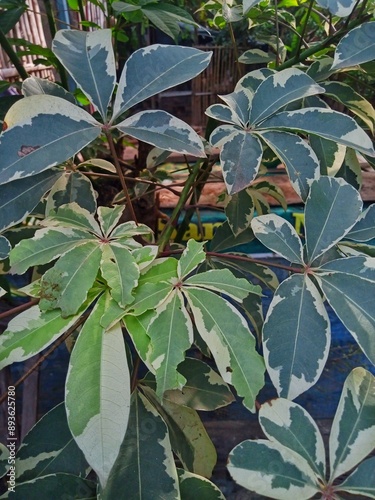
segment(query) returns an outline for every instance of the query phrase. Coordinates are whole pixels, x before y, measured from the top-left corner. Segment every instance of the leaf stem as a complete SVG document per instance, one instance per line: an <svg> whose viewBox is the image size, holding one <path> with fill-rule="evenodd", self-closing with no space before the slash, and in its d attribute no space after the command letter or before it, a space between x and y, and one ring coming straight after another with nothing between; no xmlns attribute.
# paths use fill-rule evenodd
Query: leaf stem
<svg viewBox="0 0 375 500"><path fill-rule="evenodd" d="M11 61L14 65L22 80L28 79L29 75L25 69L20 59L9 42L3 31L0 28L0 45L3 49Z"/></svg>
<svg viewBox="0 0 375 500"><path fill-rule="evenodd" d="M2 313L0 313L0 320L19 313L24 311L30 308L34 305L36 305L39 301L39 299L33 299L28 302L12 308Z"/></svg>
<svg viewBox="0 0 375 500"><path fill-rule="evenodd" d="M304 24L298 42L298 44L296 52L296 57L297 59L300 55L302 47L302 45L306 32L311 13L315 2L315 0L310 0L310 1Z"/></svg>
<svg viewBox="0 0 375 500"><path fill-rule="evenodd" d="M305 272L304 268L291 266L278 263L270 263L269 261L265 261L260 259L256 259L249 257L237 255L220 253L218 252L213 252L207 251L205 255L222 258L220 259L236 260L255 263L271 267L273 267L296 273L301 273Z"/></svg>

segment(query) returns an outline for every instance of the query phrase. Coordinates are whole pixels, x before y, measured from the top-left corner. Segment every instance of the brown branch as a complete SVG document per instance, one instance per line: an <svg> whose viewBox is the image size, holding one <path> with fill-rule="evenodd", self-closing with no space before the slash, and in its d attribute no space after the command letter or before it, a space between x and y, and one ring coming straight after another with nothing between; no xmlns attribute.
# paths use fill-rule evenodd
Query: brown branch
<svg viewBox="0 0 375 500"><path fill-rule="evenodd" d="M28 302L12 308L4 312L0 313L0 320L19 313L24 311L30 308L38 303L40 299L33 299Z"/></svg>

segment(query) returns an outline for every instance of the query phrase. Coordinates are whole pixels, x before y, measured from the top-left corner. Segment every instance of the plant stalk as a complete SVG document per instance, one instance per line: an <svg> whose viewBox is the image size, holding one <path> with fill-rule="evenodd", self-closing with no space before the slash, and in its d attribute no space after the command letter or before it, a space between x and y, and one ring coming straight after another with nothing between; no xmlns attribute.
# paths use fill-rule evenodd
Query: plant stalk
<svg viewBox="0 0 375 500"><path fill-rule="evenodd" d="M298 44L296 52L297 59L300 55L302 47L302 45L307 29L308 24L312 10L313 6L314 6L315 0L310 0L307 13L306 15L305 22L302 29L299 40L298 39Z"/></svg>
<svg viewBox="0 0 375 500"><path fill-rule="evenodd" d="M7 38L2 30L0 28L0 45L3 49L15 67L22 80L28 79L29 75L25 69L22 62L10 44Z"/></svg>

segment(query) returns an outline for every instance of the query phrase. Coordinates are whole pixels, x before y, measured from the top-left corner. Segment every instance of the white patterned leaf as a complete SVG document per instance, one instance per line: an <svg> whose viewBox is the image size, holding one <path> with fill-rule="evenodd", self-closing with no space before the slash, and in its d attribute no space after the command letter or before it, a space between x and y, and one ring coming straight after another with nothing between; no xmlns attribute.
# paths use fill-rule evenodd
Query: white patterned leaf
<svg viewBox="0 0 375 500"><path fill-rule="evenodd" d="M257 174L263 154L262 146L258 138L252 134L245 131L235 131L226 141L223 145L220 155L220 160L223 171L224 180L230 195L236 193L247 187L253 181Z"/></svg>
<svg viewBox="0 0 375 500"><path fill-rule="evenodd" d="M349 116L330 109L318 107L312 107L299 110L280 112L273 116L267 119L258 126L258 130L269 129L285 129L301 131L320 136L352 148L370 157L374 157L375 153L371 139L359 125Z"/></svg>
<svg viewBox="0 0 375 500"><path fill-rule="evenodd" d="M256 90L252 102L249 120L252 125L257 124L275 113L283 107L292 102L308 96L324 93L324 89L305 73L295 68L289 68L271 75L262 82Z"/></svg>
<svg viewBox="0 0 375 500"><path fill-rule="evenodd" d="M244 189L232 195L227 196L225 202L225 214L234 236L237 236L250 227L250 224L255 212L254 200L248 190Z"/></svg>
<svg viewBox="0 0 375 500"><path fill-rule="evenodd" d="M355 241L363 242L368 241L373 238L375 238L375 204L371 204L367 209L363 211L356 224L352 228L347 235L347 237Z"/></svg>
<svg viewBox="0 0 375 500"><path fill-rule="evenodd" d="M275 214L267 214L254 218L252 221L251 226L257 239L268 248L280 255L290 262L303 265L303 247L300 239L293 226L285 219Z"/></svg>
<svg viewBox="0 0 375 500"><path fill-rule="evenodd" d="M239 119L239 123L242 127L246 127L249 119L249 113L251 108L251 104L253 96L253 91L243 88L239 88L230 94L224 95L219 96L235 113L235 114Z"/></svg>
<svg viewBox="0 0 375 500"><path fill-rule="evenodd" d="M185 293L194 316L195 323L200 335L209 348L215 360L220 373L224 381L234 386L239 396L244 398L243 403L250 411L254 411L256 396L264 384L264 367L263 358L256 352L254 339L244 318L233 305L214 293L206 290L195 288L189 288Z"/></svg>
<svg viewBox="0 0 375 500"><path fill-rule="evenodd" d="M121 328L119 324L106 331L100 324L100 319L106 308L106 297L102 295L82 329L75 344L71 356L67 375L65 400L69 426L74 438L84 454L87 461L97 474L102 488L106 484L111 469L115 462L127 428L130 408L130 378L125 347Z"/></svg>
<svg viewBox="0 0 375 500"><path fill-rule="evenodd" d="M330 343L330 326L329 319L319 292L309 277L300 275L293 275L280 284L270 305L263 327L263 344L265 361L269 375L279 395L292 400L307 390L317 382L324 368L328 355Z"/></svg>
<svg viewBox="0 0 375 500"><path fill-rule="evenodd" d="M48 196L46 206L45 212L47 216L53 211L55 211L62 205L63 205L75 202L80 206L92 214L96 211L96 196L91 181L86 176L79 172L64 172L59 178L52 187Z"/></svg>
<svg viewBox="0 0 375 500"><path fill-rule="evenodd" d="M331 473L330 480L331 481L353 468L375 448L375 377L363 368L359 367L352 370L345 382L333 423L329 440Z"/></svg>
<svg viewBox="0 0 375 500"><path fill-rule="evenodd" d="M206 256L204 249L204 242L197 242L191 238L187 244L187 246L180 258L177 265L177 276L181 279L190 274L194 269L205 260Z"/></svg>
<svg viewBox="0 0 375 500"><path fill-rule="evenodd" d="M88 232L87 238L93 233L100 237L102 235L100 227L93 214L88 210L80 205L76 202L72 202L64 205L58 206L55 213L50 213L48 217L41 222L45 226L60 226L66 228L76 228Z"/></svg>
<svg viewBox="0 0 375 500"><path fill-rule="evenodd" d="M225 497L217 486L206 478L179 468L177 471L178 472L180 487L181 498L185 500L197 500L197 498L204 498L204 500L225 500Z"/></svg>
<svg viewBox="0 0 375 500"><path fill-rule="evenodd" d="M123 213L125 207L122 205L118 205L114 207L108 207L102 206L98 207L97 214L98 212L98 218L103 234L107 238L116 226L118 223Z"/></svg>
<svg viewBox="0 0 375 500"><path fill-rule="evenodd" d="M309 144L298 136L287 132L276 131L271 131L261 132L259 135L275 153L285 165L289 178L294 189L304 202L308 195L312 181L318 178L320 170L319 165L319 161L314 151Z"/></svg>
<svg viewBox="0 0 375 500"><path fill-rule="evenodd" d="M149 310L141 315L136 316L126 315L123 320L127 330L140 357L151 373L155 373L155 370L149 360L150 346L150 338L147 332L153 316L156 314L154 310Z"/></svg>
<svg viewBox="0 0 375 500"><path fill-rule="evenodd" d="M346 151L347 147L333 141L326 139L316 135L311 135L309 138L309 142L317 157L320 164L320 171L321 175L327 175L332 172L336 173L342 165L345 158Z"/></svg>
<svg viewBox="0 0 375 500"><path fill-rule="evenodd" d="M339 491L345 491L351 493L355 495L362 495L368 498L375 498L375 456L367 459L358 466L339 486Z"/></svg>
<svg viewBox="0 0 375 500"><path fill-rule="evenodd" d="M268 63L276 60L276 56L273 52L266 52L260 49L252 49L244 51L238 59L239 62L245 64L251 64Z"/></svg>
<svg viewBox="0 0 375 500"><path fill-rule="evenodd" d="M5 117L5 121L8 127L0 136L0 145L2 152L0 159L0 184L37 174L61 163L72 157L84 147L98 137L101 132L100 124L86 111L59 97L43 95L36 95L22 99L12 106Z"/></svg>
<svg viewBox="0 0 375 500"><path fill-rule="evenodd" d="M340 69L355 66L370 61L374 60L375 36L375 21L363 23L350 31L350 32L341 39L336 48L332 69Z"/></svg>
<svg viewBox="0 0 375 500"><path fill-rule="evenodd" d="M242 129L240 126L235 126L227 124L228 125L220 125L214 129L210 136L210 142L213 147L222 147L226 141L230 139L233 134L236 133Z"/></svg>
<svg viewBox="0 0 375 500"><path fill-rule="evenodd" d="M125 111L145 99L193 78L203 71L208 65L212 56L212 52L205 52L191 47L173 46L156 44L135 51L126 62L121 75L115 101L112 121Z"/></svg>
<svg viewBox="0 0 375 500"><path fill-rule="evenodd" d="M206 109L205 114L210 117L216 120L230 124L237 125L241 126L241 121L235 111L228 106L221 104L213 104Z"/></svg>
<svg viewBox="0 0 375 500"><path fill-rule="evenodd" d="M65 89L63 86L51 81L47 79L40 78L33 76L31 76L22 82L22 94L26 97L42 94L52 95L63 98L74 104L76 103L74 95Z"/></svg>
<svg viewBox="0 0 375 500"><path fill-rule="evenodd" d="M2 235L0 235L0 260L3 260L7 258L11 249L11 245L8 239Z"/></svg>
<svg viewBox="0 0 375 500"><path fill-rule="evenodd" d="M275 70L267 68L259 68L261 69L254 70L248 73L241 78L237 83L234 90L238 90L243 88L254 93L260 84L269 76L275 73Z"/></svg>
<svg viewBox="0 0 375 500"><path fill-rule="evenodd" d="M309 196L308 196L305 207L305 229L307 258L310 263L334 246L337 243L347 234L357 221L361 213L362 205L362 201L358 192L352 186L342 179L323 176L312 183Z"/></svg>
<svg viewBox="0 0 375 500"><path fill-rule="evenodd" d="M342 17L347 17L352 12L353 8L356 4L356 0L317 0L317 3L322 7L329 10L329 12L335 16Z"/></svg>
<svg viewBox="0 0 375 500"><path fill-rule="evenodd" d="M375 258L364 255L359 255L357 256L352 256L345 258L339 258L322 265L319 269L319 276L323 273L327 273L328 277L330 272L338 272L346 274L370 281L375 283Z"/></svg>
<svg viewBox="0 0 375 500"><path fill-rule="evenodd" d="M204 147L202 141L196 132L188 125L185 122L162 110L151 110L149 111L142 111L124 120L116 126L120 131L137 139L153 145L164 150L188 154L199 157L205 157Z"/></svg>
<svg viewBox="0 0 375 500"><path fill-rule="evenodd" d="M323 481L325 480L326 460L323 439L318 427L307 411L299 405L291 401L282 398L278 398L266 403L261 406L259 413L259 422L266 436L272 441L277 442L294 451L304 458L308 463L311 468Z"/></svg>
<svg viewBox="0 0 375 500"><path fill-rule="evenodd" d="M248 440L242 442L233 449L229 456L228 470L235 481L242 486L263 496L283 500L289 500L293 498L300 500L307 500L320 490L314 472L302 457L291 450L278 443L259 439L254 441Z"/></svg>
<svg viewBox="0 0 375 500"><path fill-rule="evenodd" d="M102 29L88 32L76 30L67 29L58 31L52 44L52 49L68 71L78 86L93 104L100 113L104 121L106 120L107 110L116 82L116 70L115 59L112 44L112 31L109 29Z"/></svg>

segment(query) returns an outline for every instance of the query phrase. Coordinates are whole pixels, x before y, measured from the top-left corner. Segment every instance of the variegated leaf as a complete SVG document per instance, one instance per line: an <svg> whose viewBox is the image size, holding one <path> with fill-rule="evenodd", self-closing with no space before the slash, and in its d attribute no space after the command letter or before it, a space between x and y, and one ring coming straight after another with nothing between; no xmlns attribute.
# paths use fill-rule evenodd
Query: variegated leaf
<svg viewBox="0 0 375 500"><path fill-rule="evenodd" d="M322 175L335 174L341 166L345 158L346 148L347 147L316 135L311 135L309 138L310 145L318 159L320 166L320 174Z"/></svg>
<svg viewBox="0 0 375 500"><path fill-rule="evenodd" d="M44 78L40 78L33 76L31 76L22 82L22 93L25 97L29 97L33 95L46 94L51 95L65 99L75 105L76 100L73 94L67 91L63 86Z"/></svg>
<svg viewBox="0 0 375 500"><path fill-rule="evenodd" d="M61 228L48 228L37 229L33 238L26 238L21 240L12 250L10 254L10 261L13 273L22 274L27 271L30 267L41 264L45 264L50 262L75 247L81 244L89 241L93 241L94 237L89 234L77 229Z"/></svg>
<svg viewBox="0 0 375 500"><path fill-rule="evenodd" d="M363 368L355 368L346 379L332 426L329 442L330 452L330 464L331 468L330 481L331 481L353 468L375 448L375 377Z"/></svg>
<svg viewBox="0 0 375 500"><path fill-rule="evenodd" d="M206 109L205 113L207 116L219 121L230 124L237 125L241 127L242 125L241 121L239 117L232 108L226 105L220 104L213 104Z"/></svg>
<svg viewBox="0 0 375 500"><path fill-rule="evenodd" d="M51 213L43 222L43 226L61 226L65 228L75 228L92 233L100 237L102 235L99 224L97 222L93 214L89 212L86 208L82 207L76 202L71 202L71 203L57 207L56 213Z"/></svg>
<svg viewBox="0 0 375 500"><path fill-rule="evenodd" d="M114 243L102 245L102 255L100 265L102 275L111 289L111 296L117 301L120 306L124 307L132 302L134 299L132 292L138 282L138 278L140 273L139 269L130 251L126 248Z"/></svg>
<svg viewBox="0 0 375 500"><path fill-rule="evenodd" d="M329 10L329 12L335 16L342 17L347 17L351 13L353 9L356 4L356 0L317 0L317 3L322 7Z"/></svg>
<svg viewBox="0 0 375 500"><path fill-rule="evenodd" d="M324 89L305 73L295 68L289 68L271 75L264 80L259 86L255 92L252 103L249 119L251 125L255 125L261 122L278 111L287 104L308 96L324 93Z"/></svg>
<svg viewBox="0 0 375 500"><path fill-rule="evenodd" d="M93 241L89 241L81 244L68 251L57 261L55 265L44 274L41 281L41 299L39 305L42 310L48 310L60 308L63 317L67 317L76 313L87 297L89 290L92 286L97 275L99 268L101 256L101 249L97 242Z"/></svg>
<svg viewBox="0 0 375 500"><path fill-rule="evenodd" d="M117 225L123 213L125 207L122 205L118 205L114 207L108 207L102 206L98 207L97 214L98 212L98 219L103 233L106 238L108 238L110 234Z"/></svg>
<svg viewBox="0 0 375 500"><path fill-rule="evenodd" d="M355 274L357 273L350 274L350 267L348 272L336 272L328 270L322 273L316 273L316 277L329 303L341 321L350 332L370 361L375 365L375 346L374 342L375 332L375 318L374 314L375 306L375 281L371 282ZM351 258L343 259L347 261Z"/></svg>
<svg viewBox="0 0 375 500"><path fill-rule="evenodd" d="M340 40L336 48L332 69L336 70L353 66L374 60L375 36L375 21L369 21L361 24L352 30Z"/></svg>
<svg viewBox="0 0 375 500"><path fill-rule="evenodd" d="M375 258L362 255L352 256L345 258L335 259L319 267L319 275L326 272L329 277L329 273L338 272L370 281L375 283Z"/></svg>
<svg viewBox="0 0 375 500"><path fill-rule="evenodd" d="M190 348L193 341L193 332L191 320L184 305L183 295L177 290L167 298L162 305L158 307L157 314L152 319L147 332L151 340L151 350L149 359L154 369L157 383L157 395L161 398L166 390L173 389L182 389L186 380L177 370L177 366L185 359L185 351Z"/></svg>
<svg viewBox="0 0 375 500"><path fill-rule="evenodd" d="M72 474L77 476L86 477L87 471L89 467L81 451L75 442L68 427L66 413L64 403L60 403L40 419L32 428L24 438L20 447L17 451L15 468L16 472L17 483L28 481L43 476L51 474L60 473Z"/></svg>
<svg viewBox="0 0 375 500"><path fill-rule="evenodd" d="M307 500L320 490L314 472L300 455L278 443L259 439L254 441L248 440L241 443L232 450L229 456L228 470L235 481L242 486L263 496L283 500L289 500L293 498L300 500Z"/></svg>
<svg viewBox="0 0 375 500"><path fill-rule="evenodd" d="M249 228L242 232L237 236L234 235L227 221L226 221L218 227L215 232L214 237L209 243L209 249L214 252L219 252L230 249L237 246L241 244L248 243L256 238L254 237L253 231Z"/></svg>
<svg viewBox="0 0 375 500"><path fill-rule="evenodd" d="M253 284L244 278L238 278L228 269L219 269L215 270L211 270L193 275L184 281L184 290L186 289L185 285L202 288L222 293L235 300L240 302L251 293L254 294L261 295L262 291L261 287Z"/></svg>
<svg viewBox="0 0 375 500"><path fill-rule="evenodd" d="M346 151L344 160L339 170L335 173L335 177L339 177L344 179L356 189L360 191L362 187L362 179L363 179L361 166L359 160L357 153L352 148L347 148ZM331 175L331 172L328 173Z"/></svg>
<svg viewBox="0 0 375 500"><path fill-rule="evenodd" d="M329 78L335 71L331 69L333 58L328 56L322 56L312 62L307 68L306 73L317 82L323 82Z"/></svg>
<svg viewBox="0 0 375 500"><path fill-rule="evenodd" d="M362 201L358 191L342 179L323 176L312 183L309 195L306 202L305 211L305 230L307 257L310 264L316 259L331 248L337 243L347 234L357 221L361 213L362 205Z"/></svg>
<svg viewBox="0 0 375 500"><path fill-rule="evenodd" d="M209 348L215 359L219 371L225 382L233 385L239 396L244 398L243 403L250 411L254 411L256 396L264 384L264 366L262 357L255 351L255 340L249 329L243 316L230 303L219 296L209 291L197 288L189 288L185 293L194 316L195 323L199 333Z"/></svg>
<svg viewBox="0 0 375 500"><path fill-rule="evenodd" d="M263 153L262 146L258 138L249 132L243 131L237 131L230 136L223 145L220 155L220 160L223 171L224 180L229 194L233 194L238 192L247 187L254 179L257 174L261 161Z"/></svg>
<svg viewBox="0 0 375 500"><path fill-rule="evenodd" d="M275 73L275 71L269 68L259 68L261 69L254 70L250 72L245 75L238 81L234 90L238 90L243 88L249 90L254 93L260 84L269 76Z"/></svg>
<svg viewBox="0 0 375 500"><path fill-rule="evenodd" d="M317 425L307 411L299 405L293 402L282 398L278 398L262 405L259 412L259 422L267 438L274 442L279 443L292 450L305 459L311 468L321 479L323 483L325 481L326 461L324 445L322 436Z"/></svg>
<svg viewBox="0 0 375 500"><path fill-rule="evenodd" d="M186 358L179 366L179 372L184 376L187 381L182 391L176 390L165 391L164 399L179 405L187 406L196 410L207 411L214 410L221 407L229 405L235 399L229 387L224 381L221 376L208 365L199 359L191 358Z"/></svg>
<svg viewBox="0 0 375 500"><path fill-rule="evenodd" d="M166 500L174 500L180 498L177 473L171 448L166 424L156 410L141 393L135 391L132 396L128 429L121 445L118 457L109 476L107 485L101 495L103 500L111 500L124 496L124 485L126 485L126 494L128 498L158 498Z"/></svg>
<svg viewBox="0 0 375 500"><path fill-rule="evenodd" d="M33 176L32 183L28 178L16 180L12 182L0 185L0 231L11 227L24 220L32 211L37 205L45 193L51 188L61 175L60 171L56 169L50 169Z"/></svg>
<svg viewBox="0 0 375 500"><path fill-rule="evenodd" d="M226 198L225 213L229 224L234 235L237 236L249 227L255 211L253 199L247 190L245 189Z"/></svg>
<svg viewBox="0 0 375 500"><path fill-rule="evenodd" d="M177 265L177 276L181 279L190 274L200 264L204 261L206 256L204 250L204 242L197 242L191 238L187 244L187 246L180 258Z"/></svg>
<svg viewBox="0 0 375 500"><path fill-rule="evenodd" d="M62 174L52 187L48 196L45 211L47 217L51 212L56 211L60 206L74 202L92 214L96 212L96 196L91 181L85 176L79 172L67 172Z"/></svg>
<svg viewBox="0 0 375 500"><path fill-rule="evenodd" d="M7 258L11 249L11 245L8 239L5 237L4 236L0 235L0 260L3 260Z"/></svg>
<svg viewBox="0 0 375 500"><path fill-rule="evenodd" d="M339 486L339 490L347 492L356 495L364 496L367 498L375 498L375 456L367 459L358 466Z"/></svg>
<svg viewBox="0 0 375 500"><path fill-rule="evenodd" d="M9 111L5 118L8 128L0 137L0 145L2 152L0 159L0 184L35 175L47 169L55 166L72 157L84 147L98 137L101 132L100 124L86 111L58 97L43 95L36 95L19 100Z"/></svg>
<svg viewBox="0 0 375 500"><path fill-rule="evenodd" d="M277 131L268 131L258 134L281 160L285 165L289 178L294 189L304 202L308 195L311 183L319 177L319 161L314 151L307 142L296 135L285 132Z"/></svg>
<svg viewBox="0 0 375 500"><path fill-rule="evenodd" d="M148 245L143 247L135 249L131 252L136 263L141 271L145 270L156 260L157 256L159 250L157 245Z"/></svg>
<svg viewBox="0 0 375 500"><path fill-rule="evenodd" d="M270 52L266 52L260 49L252 49L244 51L238 59L239 62L245 64L254 64L267 63L275 61L276 57L275 53Z"/></svg>
<svg viewBox="0 0 375 500"><path fill-rule="evenodd" d="M135 51L126 62L120 78L113 111L113 121L126 110L152 96L193 78L203 71L208 65L211 59L212 53L201 51L195 48L178 46L170 46L157 44Z"/></svg>
<svg viewBox="0 0 375 500"><path fill-rule="evenodd" d="M202 141L196 132L188 125L183 121L162 110L151 110L149 111L142 111L124 120L116 126L121 132L137 139L168 151L172 151L182 153L187 155L189 154L198 157L206 157Z"/></svg>
<svg viewBox="0 0 375 500"><path fill-rule="evenodd" d="M148 235L152 234L152 230L144 224L137 224L133 221L129 221L118 225L114 229L111 234L111 238L115 239L120 238L124 239L126 238L130 239L138 235Z"/></svg>
<svg viewBox="0 0 375 500"><path fill-rule="evenodd" d="M142 361L143 361L151 373L155 373L155 370L149 360L149 355L151 351L150 342L151 344L150 338L147 332L150 324L153 318L157 313L153 310L149 310L139 316L126 315L123 319L127 330L133 342L135 348Z"/></svg>
<svg viewBox="0 0 375 500"><path fill-rule="evenodd" d="M355 241L364 242L368 241L375 237L375 204L371 204L367 209L363 211L359 218L357 222L352 228L347 235L348 238Z"/></svg>
<svg viewBox="0 0 375 500"><path fill-rule="evenodd" d="M280 112L273 116L267 119L258 126L258 130L269 129L286 129L302 131L320 136L324 138L352 148L371 157L375 157L375 153L372 142L368 135L358 125L354 119L342 113L325 108L319 108L307 108L299 110Z"/></svg>
<svg viewBox="0 0 375 500"><path fill-rule="evenodd" d="M248 123L249 113L251 108L251 104L253 96L253 91L243 88L239 88L230 94L226 95L221 95L220 97L235 113L235 115L240 119L235 121L235 123L239 123L242 127L246 127ZM226 121L225 119L220 121Z"/></svg>
<svg viewBox="0 0 375 500"><path fill-rule="evenodd" d="M231 139L232 135L240 131L242 131L242 127L238 126L228 125L220 125L214 129L210 136L210 144L214 147L222 147L227 141Z"/></svg>
<svg viewBox="0 0 375 500"><path fill-rule="evenodd" d="M181 497L185 500L195 500L198 498L204 498L204 500L225 500L224 496L217 486L206 478L182 469L177 469L179 480Z"/></svg>
<svg viewBox="0 0 375 500"><path fill-rule="evenodd" d="M110 29L102 29L88 32L76 30L67 29L58 31L53 41L52 46L53 51L68 71L78 86L93 104L100 113L104 121L106 120L107 110L116 82L116 70L115 59L112 44L112 33Z"/></svg>
<svg viewBox="0 0 375 500"><path fill-rule="evenodd" d="M251 8L259 4L261 0L243 0L243 14L244 16L248 13Z"/></svg>
<svg viewBox="0 0 375 500"><path fill-rule="evenodd" d="M279 395L292 400L307 390L317 382L324 368L328 355L330 343L330 326L329 319L319 292L309 277L300 275L293 275L280 284L270 305L263 327L263 345L265 361L269 375Z"/></svg>
<svg viewBox="0 0 375 500"><path fill-rule="evenodd" d="M119 323L109 330L105 330L100 324L100 319L106 308L106 297L102 295L82 329L75 344L71 356L67 375L65 400L69 426L74 438L84 454L86 459L98 476L102 487L104 487L118 454L127 428L130 408L130 378L124 341L121 328Z"/></svg>
<svg viewBox="0 0 375 500"><path fill-rule="evenodd" d="M79 315L72 316L68 318L62 318L60 312L56 310L52 311L42 312L37 305L36 305L25 311L19 314L9 322L8 326L4 333L0 336L0 369L13 363L27 360L47 347L51 344L66 331L73 326L79 317Z"/></svg>
<svg viewBox="0 0 375 500"><path fill-rule="evenodd" d="M265 246L283 257L290 262L303 265L303 247L300 239L293 226L285 219L275 214L269 214L265 215L259 216L252 220L251 226L257 239Z"/></svg>

